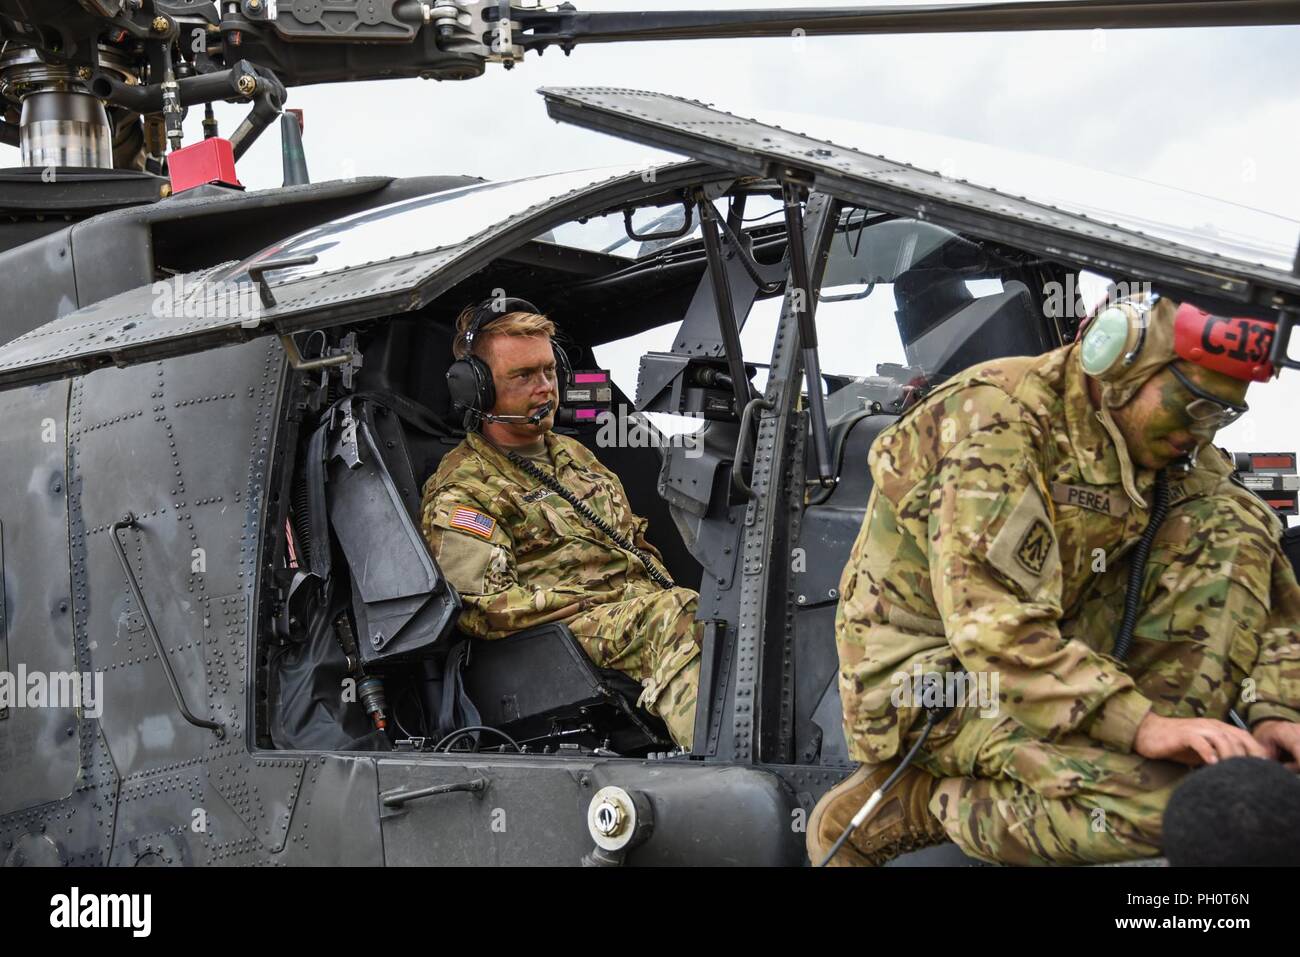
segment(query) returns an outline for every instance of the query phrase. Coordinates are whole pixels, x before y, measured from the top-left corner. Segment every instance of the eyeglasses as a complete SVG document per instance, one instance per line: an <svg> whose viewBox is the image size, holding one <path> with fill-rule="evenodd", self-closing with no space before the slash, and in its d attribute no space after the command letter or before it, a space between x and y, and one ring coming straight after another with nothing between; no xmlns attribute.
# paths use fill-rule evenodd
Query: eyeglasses
<svg viewBox="0 0 1300 957"><path fill-rule="evenodd" d="M1168 368L1183 387L1187 389L1195 398L1187 405L1186 410L1190 418L1197 424L1217 429L1232 423L1249 410L1249 406L1245 404L1238 405L1214 396L1197 386L1172 363Z"/></svg>

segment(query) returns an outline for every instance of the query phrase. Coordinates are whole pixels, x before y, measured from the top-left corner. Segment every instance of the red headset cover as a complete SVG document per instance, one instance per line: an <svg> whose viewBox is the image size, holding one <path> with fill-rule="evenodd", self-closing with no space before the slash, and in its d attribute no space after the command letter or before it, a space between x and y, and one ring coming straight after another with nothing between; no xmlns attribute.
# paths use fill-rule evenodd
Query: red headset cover
<svg viewBox="0 0 1300 957"><path fill-rule="evenodd" d="M1188 303L1182 303L1176 313L1174 323L1174 348L1178 357L1204 367L1244 381L1265 382L1274 375L1274 367L1268 359L1277 327L1275 323L1257 318L1215 316Z"/></svg>

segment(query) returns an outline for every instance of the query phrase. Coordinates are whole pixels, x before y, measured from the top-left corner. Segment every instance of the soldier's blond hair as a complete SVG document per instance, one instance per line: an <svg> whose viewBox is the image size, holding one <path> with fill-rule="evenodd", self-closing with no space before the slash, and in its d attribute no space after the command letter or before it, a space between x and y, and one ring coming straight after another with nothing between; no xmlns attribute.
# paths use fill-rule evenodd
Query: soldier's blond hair
<svg viewBox="0 0 1300 957"><path fill-rule="evenodd" d="M483 357L483 345L492 337L503 335L526 337L545 336L552 339L556 331L556 325L544 315L525 311L514 311L493 319L479 330L474 337L473 354ZM465 308L457 318L453 353L458 360L468 356L465 340L466 334L472 324L476 309L474 305Z"/></svg>

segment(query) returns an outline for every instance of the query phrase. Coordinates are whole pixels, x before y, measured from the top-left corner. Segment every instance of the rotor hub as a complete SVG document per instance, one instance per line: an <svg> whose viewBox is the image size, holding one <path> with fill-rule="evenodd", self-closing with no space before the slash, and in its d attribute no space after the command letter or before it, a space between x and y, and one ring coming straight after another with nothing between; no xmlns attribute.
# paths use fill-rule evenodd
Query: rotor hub
<svg viewBox="0 0 1300 957"><path fill-rule="evenodd" d="M102 101L88 89L85 71L61 64L47 62L31 47L11 44L0 58L0 93L13 104L21 104L19 131L21 162L24 167L68 167L113 168L112 130ZM132 81L129 67L118 49L100 45L100 68L119 74L128 82Z"/></svg>

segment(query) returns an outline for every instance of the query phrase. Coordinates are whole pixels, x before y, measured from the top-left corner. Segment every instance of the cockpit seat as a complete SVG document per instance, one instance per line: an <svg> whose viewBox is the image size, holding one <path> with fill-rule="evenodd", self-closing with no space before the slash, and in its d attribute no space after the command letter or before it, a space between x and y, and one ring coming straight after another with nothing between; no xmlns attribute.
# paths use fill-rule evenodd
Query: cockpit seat
<svg viewBox="0 0 1300 957"><path fill-rule="evenodd" d="M594 666L569 628L561 622L538 626L502 639L488 640L471 639L463 676L464 688L478 710L482 725L499 729L521 745L527 742L554 744L572 741L623 753L673 746L660 720L635 705L642 689L638 682L617 671Z"/></svg>
<svg viewBox="0 0 1300 957"><path fill-rule="evenodd" d="M307 537L304 550L310 570L323 580L330 578L332 558L325 518L349 567L359 655L364 663L425 655L453 634L461 600L432 559L418 523L418 492L399 421L398 399L359 392L339 400L326 411L308 446L305 483Z"/></svg>

